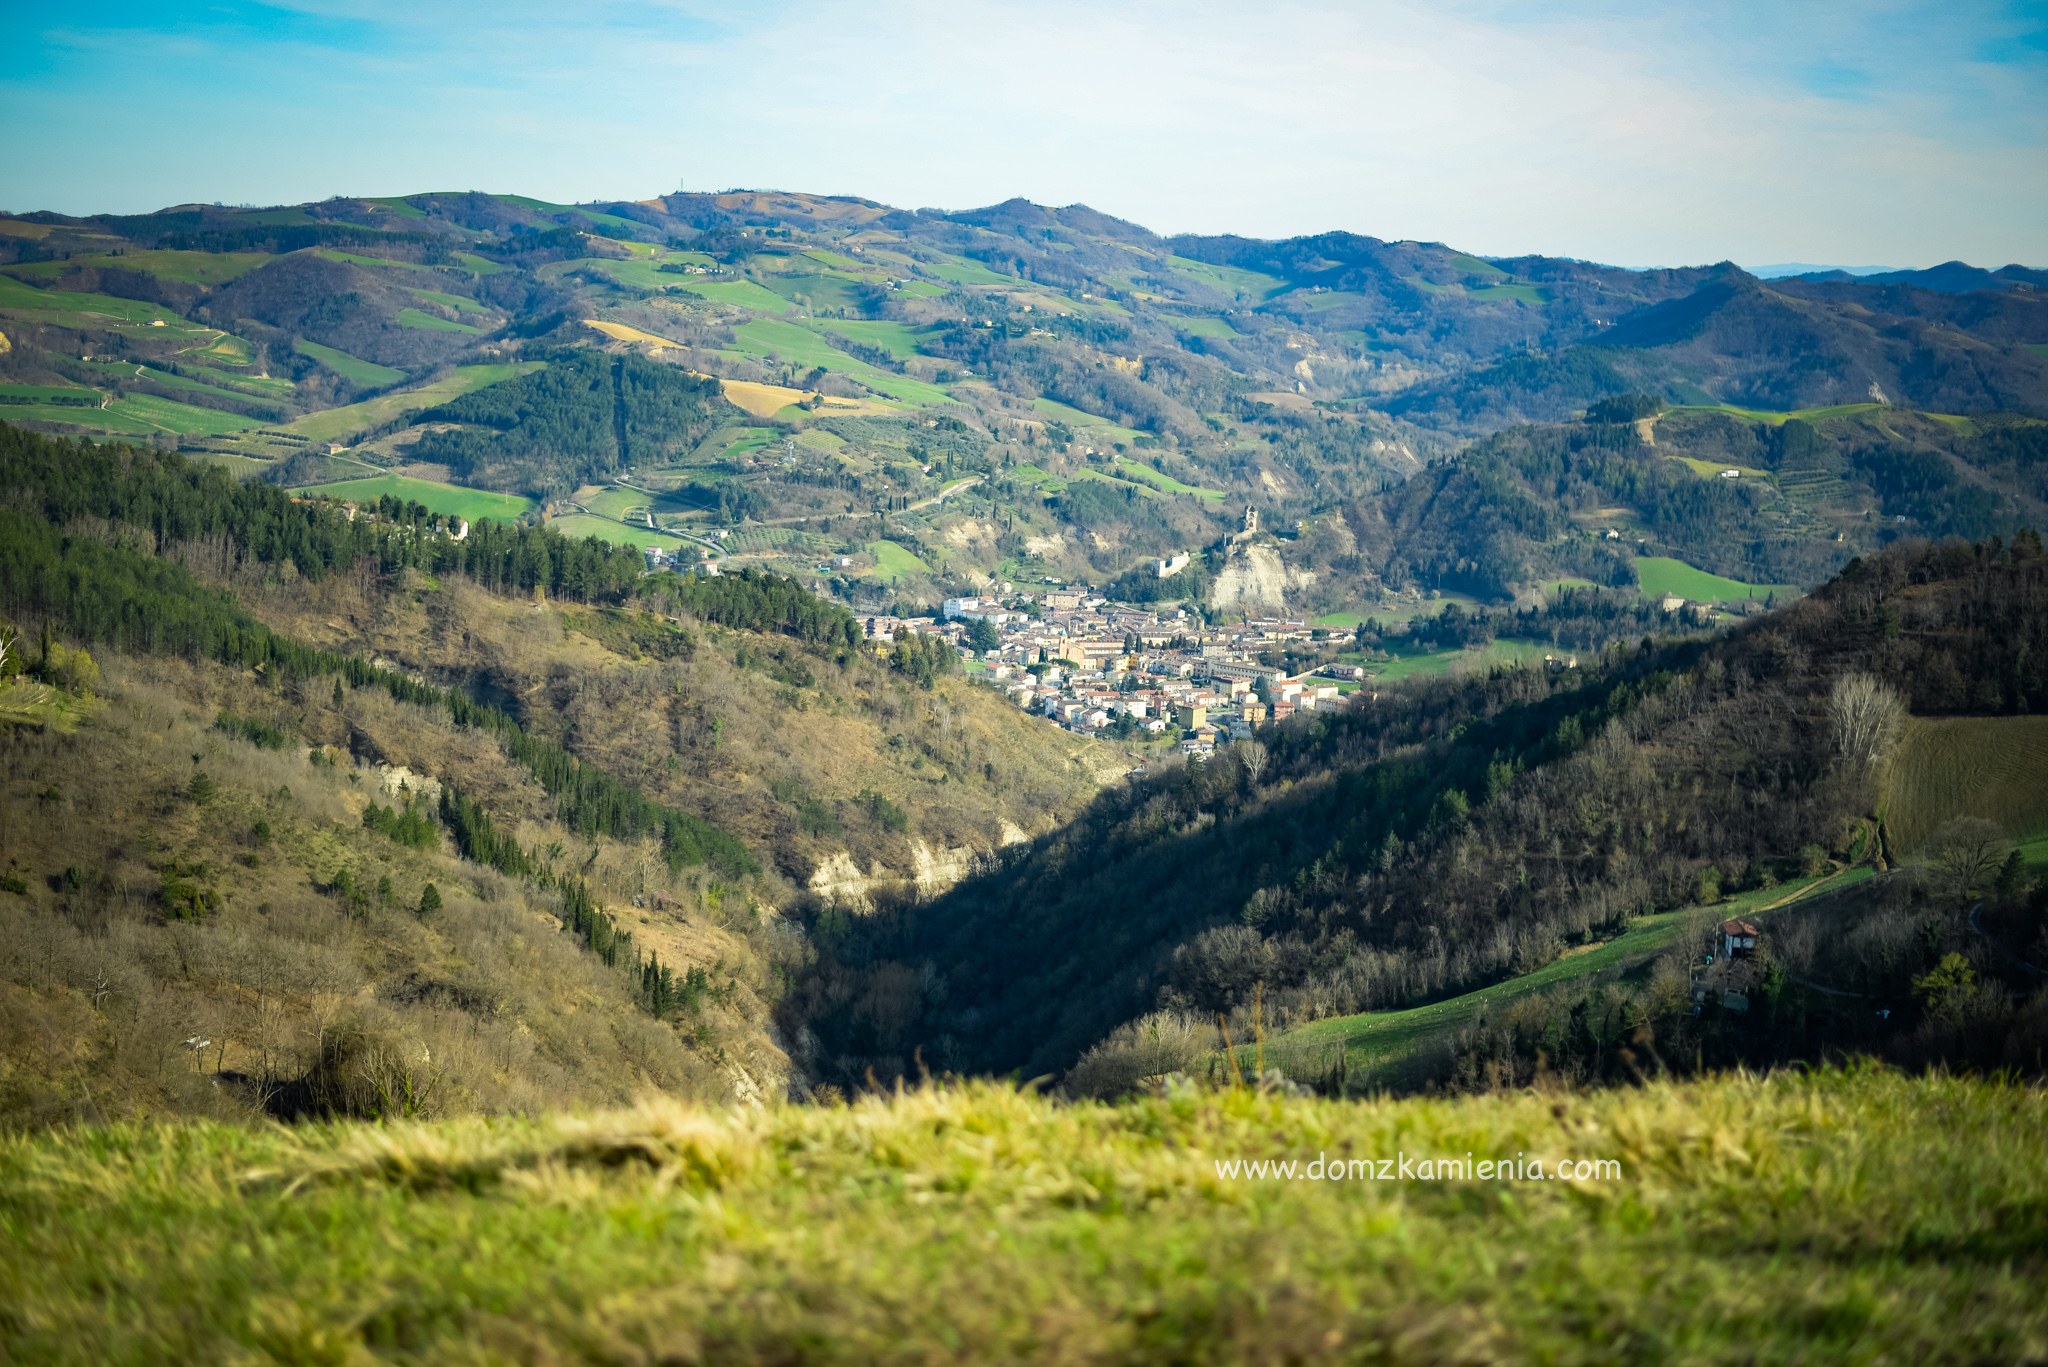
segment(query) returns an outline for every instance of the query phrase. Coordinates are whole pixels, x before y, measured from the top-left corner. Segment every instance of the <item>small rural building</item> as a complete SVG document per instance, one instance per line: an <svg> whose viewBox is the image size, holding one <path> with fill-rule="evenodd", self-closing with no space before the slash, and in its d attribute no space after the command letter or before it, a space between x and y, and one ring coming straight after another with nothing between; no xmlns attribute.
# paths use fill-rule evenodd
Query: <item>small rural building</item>
<svg viewBox="0 0 2048 1367"><path fill-rule="evenodd" d="M1729 919L1722 923L1720 929L1723 955L1727 958L1743 957L1753 952L1757 945L1758 931L1753 922L1743 919Z"/></svg>

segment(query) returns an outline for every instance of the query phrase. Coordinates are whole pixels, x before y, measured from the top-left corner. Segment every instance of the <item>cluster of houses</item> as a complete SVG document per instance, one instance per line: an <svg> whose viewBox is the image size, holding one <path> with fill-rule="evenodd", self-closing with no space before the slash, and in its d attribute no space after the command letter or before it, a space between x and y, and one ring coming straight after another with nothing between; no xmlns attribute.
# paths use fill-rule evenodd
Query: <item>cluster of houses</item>
<svg viewBox="0 0 2048 1367"><path fill-rule="evenodd" d="M1302 621L1255 621L1210 628L1181 609L1158 612L1119 606L1082 588L1059 587L1019 595L1014 585L1003 585L1001 596L947 598L935 618L865 618L868 636L880 650L907 632L937 633L954 641L968 657L974 678L1000 690L1017 705L1082 735L1112 730L1158 736L1172 730L1185 753L1205 755L1263 724L1302 712L1343 707L1345 686L1363 677L1361 669L1332 665L1343 676L1292 676L1259 660L1261 655L1311 638L1311 628ZM967 643L971 622L993 625L999 645L979 653Z"/></svg>
<svg viewBox="0 0 2048 1367"><path fill-rule="evenodd" d="M641 549L646 568L650 573L665 570L684 572L694 569L707 576L717 576L721 571L717 553L708 547L687 543L672 551L654 544Z"/></svg>

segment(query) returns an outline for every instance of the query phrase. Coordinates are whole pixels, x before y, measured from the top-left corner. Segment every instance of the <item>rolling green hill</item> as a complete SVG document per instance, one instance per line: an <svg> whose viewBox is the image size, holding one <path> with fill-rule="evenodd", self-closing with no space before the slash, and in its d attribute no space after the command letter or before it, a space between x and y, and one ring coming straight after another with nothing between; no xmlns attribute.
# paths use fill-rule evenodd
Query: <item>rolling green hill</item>
<svg viewBox="0 0 2048 1367"><path fill-rule="evenodd" d="M945 574L993 576L1024 549L1052 577L1107 584L1151 557L1219 543L1252 504L1275 526L1330 529L1280 550L1307 613L1394 617L1408 596L1436 589L1504 605L1558 580L1627 585L1626 548L1596 544L1611 530L1647 559L1674 558L1728 581L1809 587L1894 534L2002 536L2048 515L2037 467L2048 372L2024 345L2047 333L2040 299L1991 273L1915 283L1757 282L1730 267L1633 272L1550 258L1487 260L1449 247L1332 233L1271 243L1232 237L1162 237L1080 206L1052 209L1017 200L959 213L900 214L862 200L740 192L577 206L512 195L433 193L248 210L203 206L112 219L38 216L12 264L0 260L0 383L104 388L113 402L93 413L10 406L6 419L270 463L238 469L298 483L339 473L302 459L317 442L350 441L351 457L386 471L424 462L461 481L565 501L589 475L535 447L530 422L502 453L401 395L576 348L705 374L773 436L761 448L709 449L693 425L640 433L642 474L660 484L717 488L669 530L760 524L804 533L763 558L798 573L818 540L847 552L882 539L946 547ZM1620 449L1558 463L1547 448L1581 442L1575 411L1631 388L1677 404L1643 430L1663 468L1639 471ZM889 607L887 585L870 578L846 588L862 611ZM975 500L937 499L951 481L985 475ZM1700 477L1732 466L1750 472L1734 490ZM215 409L221 418L142 408L165 401ZM1558 426L1492 435L1529 418Z"/></svg>

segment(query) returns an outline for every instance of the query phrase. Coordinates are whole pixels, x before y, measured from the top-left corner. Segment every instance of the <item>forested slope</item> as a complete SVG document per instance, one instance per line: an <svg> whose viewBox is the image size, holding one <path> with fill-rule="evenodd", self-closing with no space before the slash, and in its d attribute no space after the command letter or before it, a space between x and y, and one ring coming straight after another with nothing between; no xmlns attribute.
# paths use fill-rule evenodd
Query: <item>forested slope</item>
<svg viewBox="0 0 2048 1367"><path fill-rule="evenodd" d="M471 1017L519 1033L550 1013L571 1013L592 972L610 1009L665 1025L648 1045L634 1026L475 1078L452 1066L403 1084L436 1088L439 1108L492 1109L678 1087L735 1095L778 1092L789 1078L766 1008L809 951L777 914L806 896L826 865L847 898L948 881L975 853L1044 828L1106 777L1074 738L1051 740L1001 701L943 676L952 653L872 656L851 616L778 576L644 577L638 555L536 528L478 524L463 538L426 510L391 500L355 515L134 448L73 445L0 431L0 618L9 624L2 730L21 758L8 782L8 937L20 1011L50 1022L30 1035L72 1062L47 1073L13 1058L9 1106L35 1119L75 1110L94 1067L114 1067L99 1114L142 1106L381 1112L392 1059L450 1056L435 1033ZM241 960L178 985L152 984L164 954L255 939L263 962L326 964L273 1018L236 1014L258 984ZM531 935L535 925L599 967L563 971L465 958L475 936ZM117 936L108 958L141 1004L123 1026L71 1008L92 996L90 935ZM217 1048L185 1064L228 1090L161 1072L178 1041L203 1035ZM427 882L463 928L453 949L422 902ZM204 1027L166 1041L159 1027L181 1011ZM551 1081L593 1049L582 1089Z"/></svg>
<svg viewBox="0 0 2048 1367"><path fill-rule="evenodd" d="M2048 704L2048 562L2031 533L2008 545L1912 545L1854 564L1823 591L1711 643L1644 644L1562 671L1523 669L1368 698L1344 713L1268 729L1207 764L1177 764L1104 794L1074 822L935 901L845 929L800 997L821 1040L820 1067L906 1069L918 1048L933 1067L1058 1072L1117 1023L1160 1005L1214 1014L1246 1005L1257 987L1269 1021L1283 1024L1407 1003L1535 967L1640 915L1785 877L1815 859L1870 857L1878 793L1874 768L1841 733L1833 690L1852 674L1878 681L1918 714L2035 711Z"/></svg>

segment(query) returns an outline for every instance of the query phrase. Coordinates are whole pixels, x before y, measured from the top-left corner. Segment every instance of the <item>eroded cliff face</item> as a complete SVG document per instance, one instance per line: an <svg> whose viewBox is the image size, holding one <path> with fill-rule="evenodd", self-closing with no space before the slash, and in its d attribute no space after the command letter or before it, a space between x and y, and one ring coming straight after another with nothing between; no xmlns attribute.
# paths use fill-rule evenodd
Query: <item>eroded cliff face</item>
<svg viewBox="0 0 2048 1367"><path fill-rule="evenodd" d="M820 898L857 910L871 909L876 891L912 888L925 897L946 890L969 875L975 858L990 851L972 844L935 845L916 838L908 843L908 860L898 867L875 860L864 872L848 850L836 851L818 866L806 884L807 890ZM997 846L1007 846L1029 839L1027 832L1010 821L1002 821Z"/></svg>
<svg viewBox="0 0 2048 1367"><path fill-rule="evenodd" d="M1283 616L1288 595L1305 590L1314 582L1313 572L1288 567L1271 546L1251 545L1235 549L1214 582L1210 604L1219 611L1257 616Z"/></svg>

